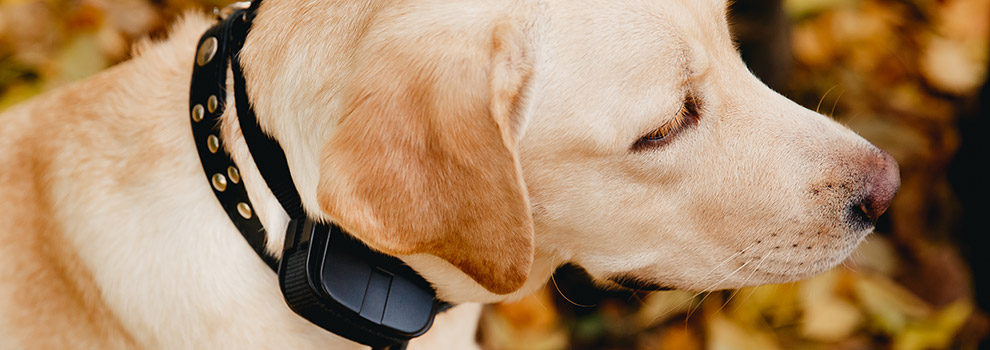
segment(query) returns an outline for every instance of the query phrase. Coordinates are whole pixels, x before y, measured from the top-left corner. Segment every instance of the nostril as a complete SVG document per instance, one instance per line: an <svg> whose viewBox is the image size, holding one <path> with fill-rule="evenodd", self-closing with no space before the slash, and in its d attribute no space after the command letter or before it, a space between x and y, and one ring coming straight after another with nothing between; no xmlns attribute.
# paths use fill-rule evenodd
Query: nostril
<svg viewBox="0 0 990 350"><path fill-rule="evenodd" d="M879 216L878 214L874 214L864 200L858 200L849 205L847 209L847 215L851 223L858 229L866 229L874 226Z"/></svg>

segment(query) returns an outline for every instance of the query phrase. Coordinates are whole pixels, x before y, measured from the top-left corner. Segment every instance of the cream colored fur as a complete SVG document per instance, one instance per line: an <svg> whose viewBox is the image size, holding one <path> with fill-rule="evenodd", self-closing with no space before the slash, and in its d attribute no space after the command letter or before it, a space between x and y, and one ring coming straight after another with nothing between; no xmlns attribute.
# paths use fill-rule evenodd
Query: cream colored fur
<svg viewBox="0 0 990 350"><path fill-rule="evenodd" d="M377 249L399 255L432 283L442 298L463 304L439 316L431 332L411 344L411 349L472 349L481 303L521 297L542 286L558 264L577 262L605 286L618 275L668 287L700 290L789 281L809 276L841 262L871 228L849 228L842 217L859 175L879 162L868 159L881 152L845 128L774 93L749 73L731 43L722 0L536 1L358 1L266 0L242 54L250 93L262 128L282 142L305 208L312 216L337 222ZM189 15L175 25L167 41L139 44L133 59L83 81L40 96L0 116L0 348L307 349L362 348L309 324L285 307L274 276L232 227L204 180L188 123L187 96L196 40L214 22L201 15ZM389 140L429 129L450 131L435 143L482 173L434 169L385 182L351 163L423 150ZM226 149L239 165L258 214L269 233L269 250L279 254L287 219L261 179L233 121L237 113L229 107L221 132ZM688 94L698 100L698 124L679 131L668 145L644 150L630 149L637 139L672 120ZM402 190L440 209L439 199L492 210L435 209L472 218L445 230L448 215L410 214ZM418 175L448 178L451 187L410 190ZM379 145L342 142L350 134L386 141ZM396 193L392 203L364 187L385 186ZM404 123L363 125L393 115Z"/></svg>

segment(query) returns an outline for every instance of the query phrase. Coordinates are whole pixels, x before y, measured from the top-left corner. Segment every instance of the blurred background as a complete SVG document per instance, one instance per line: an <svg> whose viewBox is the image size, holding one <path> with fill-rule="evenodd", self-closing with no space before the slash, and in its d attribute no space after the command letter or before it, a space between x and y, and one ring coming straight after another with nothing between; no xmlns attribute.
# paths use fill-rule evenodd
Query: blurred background
<svg viewBox="0 0 990 350"><path fill-rule="evenodd" d="M837 119L894 156L901 166L902 188L874 234L842 265L817 277L800 282L707 293L676 291L646 293L595 289L580 269L565 265L545 288L523 300L488 306L477 337L486 349L720 349L988 349L990 254L984 217L988 194L982 162L988 160L987 84L990 26L990 0L737 0L731 6L733 29L743 55L752 70L771 87L807 107ZM40 93L90 75L129 57L131 43L146 37L163 37L170 23L187 10L208 11L231 2L215 0L0 0L0 110Z"/></svg>

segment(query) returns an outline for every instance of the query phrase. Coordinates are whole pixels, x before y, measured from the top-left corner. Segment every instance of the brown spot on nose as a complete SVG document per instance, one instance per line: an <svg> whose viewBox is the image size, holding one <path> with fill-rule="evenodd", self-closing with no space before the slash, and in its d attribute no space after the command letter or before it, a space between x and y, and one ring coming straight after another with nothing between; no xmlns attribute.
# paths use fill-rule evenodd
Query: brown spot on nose
<svg viewBox="0 0 990 350"><path fill-rule="evenodd" d="M853 202L850 209L854 212L855 216L859 216L868 221L872 225L888 209L893 198L900 186L899 168L897 163L889 153L878 149L870 155L863 163L864 180L862 184L861 194L857 201Z"/></svg>

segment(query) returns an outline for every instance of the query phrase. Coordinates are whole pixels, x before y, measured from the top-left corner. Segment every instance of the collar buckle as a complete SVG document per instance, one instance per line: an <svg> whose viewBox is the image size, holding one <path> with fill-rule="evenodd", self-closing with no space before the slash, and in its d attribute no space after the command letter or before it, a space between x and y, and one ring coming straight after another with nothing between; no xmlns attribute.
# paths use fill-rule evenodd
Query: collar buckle
<svg viewBox="0 0 990 350"><path fill-rule="evenodd" d="M213 13L219 21L224 21L231 15L237 11L247 9L251 6L252 1L240 1L231 4L221 9L214 7Z"/></svg>

